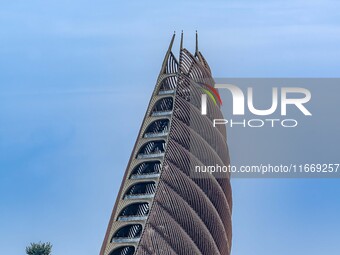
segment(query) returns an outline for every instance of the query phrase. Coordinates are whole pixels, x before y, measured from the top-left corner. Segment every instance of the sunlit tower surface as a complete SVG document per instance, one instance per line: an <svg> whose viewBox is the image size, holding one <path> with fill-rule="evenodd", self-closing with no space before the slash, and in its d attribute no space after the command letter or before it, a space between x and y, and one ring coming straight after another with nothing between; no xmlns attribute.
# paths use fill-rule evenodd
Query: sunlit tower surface
<svg viewBox="0 0 340 255"><path fill-rule="evenodd" d="M232 197L229 174L216 176L205 173L193 173L195 166L210 165L229 165L230 161L226 139L226 130L224 124L213 128L212 119L224 119L220 109L221 103L217 91L212 88L214 83L210 68L198 48L198 41L196 32L196 49L194 55L183 47L183 32L181 38L179 60L172 52L172 46L175 38L174 34L162 65L161 70L127 167L108 226L101 250L100 255L217 255L229 255L231 250L232 230L231 220L232 204ZM202 93L208 94L206 115L201 115L201 101Z"/></svg>

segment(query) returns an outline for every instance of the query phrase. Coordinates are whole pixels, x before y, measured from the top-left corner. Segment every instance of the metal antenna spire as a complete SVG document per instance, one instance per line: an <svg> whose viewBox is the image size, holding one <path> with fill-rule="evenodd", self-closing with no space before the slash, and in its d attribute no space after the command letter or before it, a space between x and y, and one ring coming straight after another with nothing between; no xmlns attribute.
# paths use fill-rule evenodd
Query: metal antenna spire
<svg viewBox="0 0 340 255"><path fill-rule="evenodd" d="M174 33L171 40L166 54L163 61L162 67L160 73L164 73L166 69L166 64L167 66L168 59L171 53L172 47L174 42L175 36L176 35L175 32Z"/></svg>
<svg viewBox="0 0 340 255"><path fill-rule="evenodd" d="M170 52L172 48L176 33L175 34L175 30L171 40L168 50L168 52Z"/></svg>
<svg viewBox="0 0 340 255"><path fill-rule="evenodd" d="M181 33L181 38L180 49L183 49L183 29Z"/></svg>
<svg viewBox="0 0 340 255"><path fill-rule="evenodd" d="M198 53L198 33L196 29L196 42L195 55L199 54Z"/></svg>

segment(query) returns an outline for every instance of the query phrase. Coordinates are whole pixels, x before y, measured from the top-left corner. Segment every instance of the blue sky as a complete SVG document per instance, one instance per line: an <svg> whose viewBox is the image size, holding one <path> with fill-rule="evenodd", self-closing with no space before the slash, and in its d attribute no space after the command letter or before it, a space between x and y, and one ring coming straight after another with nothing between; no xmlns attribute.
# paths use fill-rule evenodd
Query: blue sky
<svg viewBox="0 0 340 255"><path fill-rule="evenodd" d="M106 1L0 1L0 245L2 254L23 255L25 246L33 241L49 241L53 243L54 254L72 255L77 254L89 255L98 254L118 189L172 33L183 29L185 33L185 46L190 50L194 49L194 35L196 28L200 35L200 48L207 59L216 77L340 77L340 20L338 12L340 5L339 1L292 1ZM339 254L339 200L340 188L338 180L299 179L291 180L239 179L233 181L234 205L234 226L233 255L258 254L264 255L302 254ZM336 135L333 147L325 146L323 154L332 148L336 151L340 139ZM327 132L327 127L320 130L319 137ZM178 41L173 50L178 49Z"/></svg>

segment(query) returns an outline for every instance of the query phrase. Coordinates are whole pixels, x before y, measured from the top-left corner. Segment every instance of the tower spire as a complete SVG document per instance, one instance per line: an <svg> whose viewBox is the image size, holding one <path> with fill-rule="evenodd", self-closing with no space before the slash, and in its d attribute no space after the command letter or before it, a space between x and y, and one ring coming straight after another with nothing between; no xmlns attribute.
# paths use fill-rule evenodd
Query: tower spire
<svg viewBox="0 0 340 255"><path fill-rule="evenodd" d="M170 42L170 44L167 52L170 53L168 52L172 52L171 51L175 37L176 33L174 30L174 33Z"/></svg>
<svg viewBox="0 0 340 255"><path fill-rule="evenodd" d="M175 36L176 35L175 32L175 30L171 40L167 51L163 61L162 67L160 73L164 73L165 71L168 59L171 53L172 47L174 42Z"/></svg>
<svg viewBox="0 0 340 255"><path fill-rule="evenodd" d="M196 56L198 53L198 33L196 29L196 41L195 54Z"/></svg>
<svg viewBox="0 0 340 255"><path fill-rule="evenodd" d="M183 49L183 31L182 29L181 36L180 49Z"/></svg>

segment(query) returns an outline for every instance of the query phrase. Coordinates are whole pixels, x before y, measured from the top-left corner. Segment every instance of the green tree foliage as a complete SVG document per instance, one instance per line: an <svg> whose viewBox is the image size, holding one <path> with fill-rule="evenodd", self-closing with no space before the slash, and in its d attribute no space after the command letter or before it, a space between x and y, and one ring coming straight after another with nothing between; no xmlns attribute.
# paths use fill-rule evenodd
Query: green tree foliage
<svg viewBox="0 0 340 255"><path fill-rule="evenodd" d="M26 247L26 253L29 255L49 255L51 254L52 246L49 242L45 243L44 243L38 242L40 243L31 243L30 246Z"/></svg>

